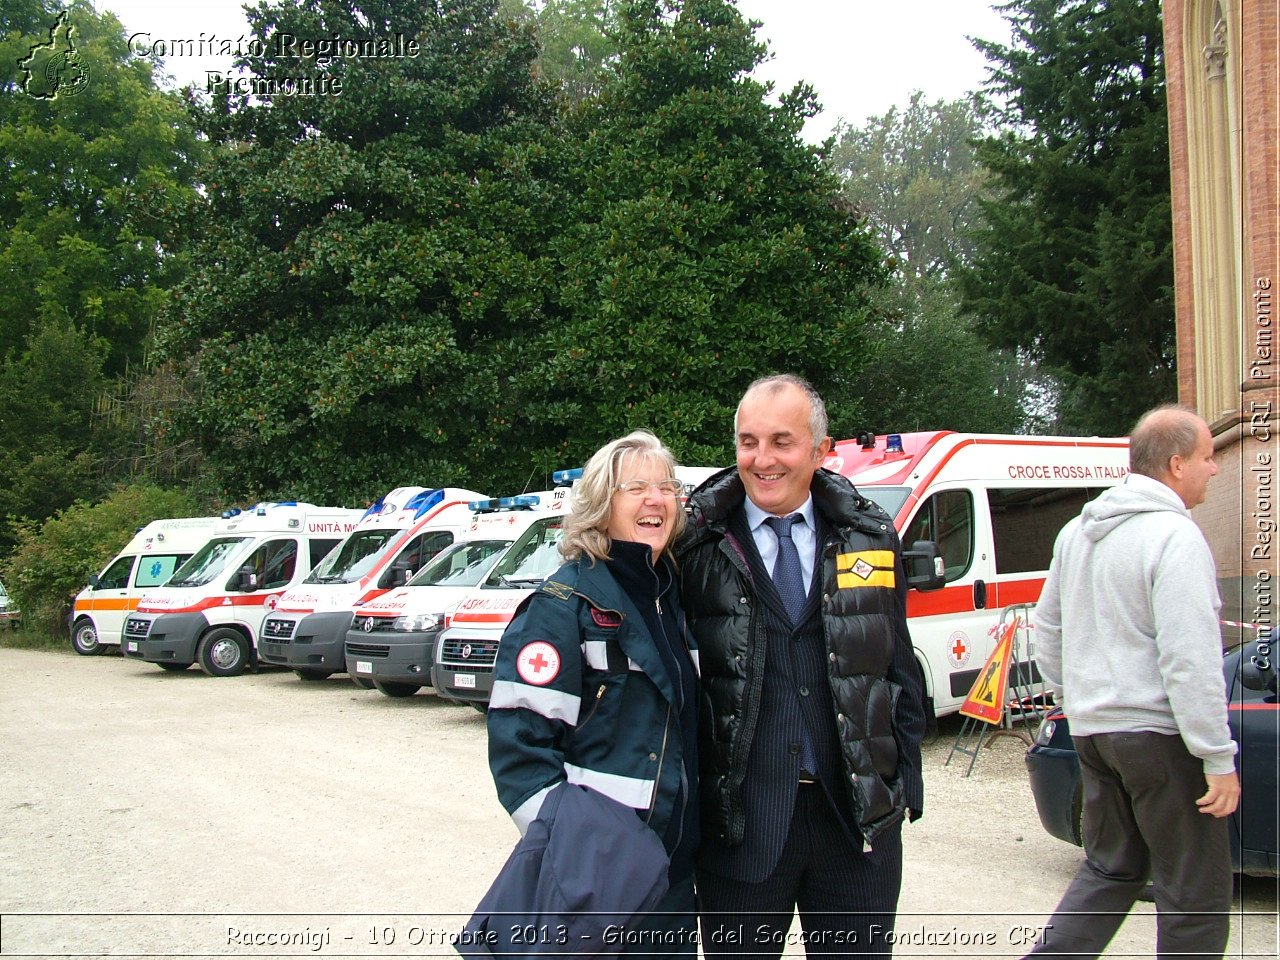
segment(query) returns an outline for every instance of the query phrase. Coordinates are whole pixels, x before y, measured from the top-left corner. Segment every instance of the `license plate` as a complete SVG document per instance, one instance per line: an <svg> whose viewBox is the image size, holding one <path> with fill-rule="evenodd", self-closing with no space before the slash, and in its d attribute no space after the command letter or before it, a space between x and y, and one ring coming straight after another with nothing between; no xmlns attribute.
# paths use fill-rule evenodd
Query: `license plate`
<svg viewBox="0 0 1280 960"><path fill-rule="evenodd" d="M138 648L137 642L131 641L127 643L127 648L128 652L137 652Z"/></svg>
<svg viewBox="0 0 1280 960"><path fill-rule="evenodd" d="M372 663L368 661L356 661L356 672L359 674L370 674L373 672Z"/></svg>
<svg viewBox="0 0 1280 960"><path fill-rule="evenodd" d="M470 688L474 689L476 686L476 679L475 675L469 674L455 674L454 681L454 685L459 688Z"/></svg>

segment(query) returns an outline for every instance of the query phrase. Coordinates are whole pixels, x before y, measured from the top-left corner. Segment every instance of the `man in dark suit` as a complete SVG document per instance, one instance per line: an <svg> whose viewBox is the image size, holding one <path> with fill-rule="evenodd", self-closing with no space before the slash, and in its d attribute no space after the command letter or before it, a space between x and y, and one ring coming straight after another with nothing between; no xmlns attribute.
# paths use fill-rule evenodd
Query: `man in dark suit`
<svg viewBox="0 0 1280 960"><path fill-rule="evenodd" d="M697 878L703 951L708 955L779 956L786 947L803 943L807 953L888 955L901 879L901 823L919 817L923 804L920 746L925 724L922 687L905 620L906 585L898 537L888 516L839 475L820 468L831 447L823 401L806 381L786 375L758 380L744 394L735 417L737 467L711 477L690 498L690 528L678 546L685 608L700 651L701 687L700 740L702 839ZM797 906L803 933L787 937Z"/></svg>

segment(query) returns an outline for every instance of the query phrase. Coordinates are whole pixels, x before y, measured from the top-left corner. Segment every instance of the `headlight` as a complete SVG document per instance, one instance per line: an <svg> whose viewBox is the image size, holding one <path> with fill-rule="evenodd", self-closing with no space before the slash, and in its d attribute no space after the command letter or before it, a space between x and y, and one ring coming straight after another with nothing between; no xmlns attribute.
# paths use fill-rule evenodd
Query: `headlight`
<svg viewBox="0 0 1280 960"><path fill-rule="evenodd" d="M397 631L410 632L422 632L435 629L439 626L440 620L438 616L433 614L418 614L398 617L393 621L392 629Z"/></svg>

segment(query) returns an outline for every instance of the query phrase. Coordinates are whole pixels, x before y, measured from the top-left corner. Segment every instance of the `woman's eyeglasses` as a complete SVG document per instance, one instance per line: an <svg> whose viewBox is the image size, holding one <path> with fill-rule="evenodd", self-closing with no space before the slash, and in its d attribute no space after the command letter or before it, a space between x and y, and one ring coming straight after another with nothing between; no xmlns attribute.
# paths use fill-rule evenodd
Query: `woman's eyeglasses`
<svg viewBox="0 0 1280 960"><path fill-rule="evenodd" d="M683 492L684 486L681 481L673 478L656 481L650 481L642 479L634 479L617 484L615 489L627 495L635 497L643 497L651 486L657 490L663 497L674 498Z"/></svg>

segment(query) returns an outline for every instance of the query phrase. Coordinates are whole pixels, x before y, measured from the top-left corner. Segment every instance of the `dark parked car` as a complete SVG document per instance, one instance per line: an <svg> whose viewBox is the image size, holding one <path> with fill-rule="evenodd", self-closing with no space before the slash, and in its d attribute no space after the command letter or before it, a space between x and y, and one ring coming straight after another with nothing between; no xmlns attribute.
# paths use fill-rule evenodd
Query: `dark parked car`
<svg viewBox="0 0 1280 960"><path fill-rule="evenodd" d="M1235 871L1251 875L1273 876L1280 874L1280 842L1277 835L1277 774L1280 763L1280 703L1277 696L1277 675L1267 643L1247 645L1228 652L1224 658L1224 673L1230 694L1229 723L1233 738L1238 742L1237 769L1241 776L1242 794L1238 809L1231 818L1232 860ZM1044 720L1026 758L1032 791L1042 825L1052 836L1082 846L1081 826L1082 790L1079 762L1069 732L1067 719L1059 710Z"/></svg>

